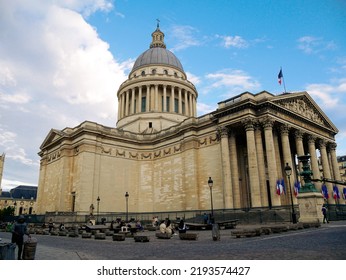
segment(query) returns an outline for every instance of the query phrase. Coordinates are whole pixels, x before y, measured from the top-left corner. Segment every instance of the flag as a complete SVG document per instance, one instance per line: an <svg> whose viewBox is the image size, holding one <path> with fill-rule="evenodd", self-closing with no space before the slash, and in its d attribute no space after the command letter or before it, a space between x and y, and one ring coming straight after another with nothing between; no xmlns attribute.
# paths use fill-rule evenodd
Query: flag
<svg viewBox="0 0 346 280"><path fill-rule="evenodd" d="M333 187L333 197L335 200L340 198L340 195L338 187L335 185Z"/></svg>
<svg viewBox="0 0 346 280"><path fill-rule="evenodd" d="M282 71L282 69L280 69L280 71L278 75L278 82L281 86L283 76Z"/></svg>
<svg viewBox="0 0 346 280"><path fill-rule="evenodd" d="M324 183L321 188L321 191L324 198L327 199L329 198L328 190L326 185Z"/></svg>
<svg viewBox="0 0 346 280"><path fill-rule="evenodd" d="M294 195L297 197L299 193L301 186L299 181L297 180L294 184Z"/></svg>
<svg viewBox="0 0 346 280"><path fill-rule="evenodd" d="M284 180L282 179L280 180L279 178L277 181L276 188L276 192L278 195L285 194L285 189Z"/></svg>
<svg viewBox="0 0 346 280"><path fill-rule="evenodd" d="M343 199L346 200L346 189L344 186L343 191Z"/></svg>

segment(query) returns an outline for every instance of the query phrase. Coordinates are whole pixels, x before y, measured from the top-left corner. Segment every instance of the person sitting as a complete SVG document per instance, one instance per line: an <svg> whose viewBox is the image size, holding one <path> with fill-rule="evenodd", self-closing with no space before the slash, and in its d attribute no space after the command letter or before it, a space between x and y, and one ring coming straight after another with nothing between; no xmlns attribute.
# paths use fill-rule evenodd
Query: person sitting
<svg viewBox="0 0 346 280"><path fill-rule="evenodd" d="M181 219L179 223L178 228L179 233L186 233L187 227L186 229L186 225L183 219Z"/></svg>
<svg viewBox="0 0 346 280"><path fill-rule="evenodd" d="M165 221L162 221L159 228L161 233L166 233L166 225Z"/></svg>

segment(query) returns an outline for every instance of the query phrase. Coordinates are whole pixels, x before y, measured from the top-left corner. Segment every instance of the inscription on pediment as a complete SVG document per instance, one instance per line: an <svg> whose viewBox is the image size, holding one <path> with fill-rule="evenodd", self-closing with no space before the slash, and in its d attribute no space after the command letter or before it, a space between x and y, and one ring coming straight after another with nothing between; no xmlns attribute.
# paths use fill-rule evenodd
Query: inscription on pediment
<svg viewBox="0 0 346 280"><path fill-rule="evenodd" d="M278 102L278 104L287 109L304 117L316 123L323 125L325 124L324 120L315 108L312 108L311 105L304 100L298 99L295 100L285 101Z"/></svg>

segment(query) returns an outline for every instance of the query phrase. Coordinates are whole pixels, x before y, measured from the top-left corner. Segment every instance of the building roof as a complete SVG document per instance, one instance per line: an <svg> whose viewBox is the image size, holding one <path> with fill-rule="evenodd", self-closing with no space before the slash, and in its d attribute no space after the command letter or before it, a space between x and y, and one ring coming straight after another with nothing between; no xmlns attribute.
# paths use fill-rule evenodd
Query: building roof
<svg viewBox="0 0 346 280"><path fill-rule="evenodd" d="M17 187L12 189L9 191L2 191L0 196L3 198L22 199L36 199L37 197L37 186L31 186L21 185Z"/></svg>

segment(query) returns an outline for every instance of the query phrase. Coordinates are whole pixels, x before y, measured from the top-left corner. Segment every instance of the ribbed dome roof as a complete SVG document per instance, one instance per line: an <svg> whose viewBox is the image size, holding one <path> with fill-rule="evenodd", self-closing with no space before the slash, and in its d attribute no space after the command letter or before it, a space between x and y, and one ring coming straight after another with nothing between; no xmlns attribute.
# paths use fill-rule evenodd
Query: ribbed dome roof
<svg viewBox="0 0 346 280"><path fill-rule="evenodd" d="M183 72L184 72L182 65L177 57L170 51L164 48L158 47L153 48L149 49L140 55L135 62L133 67L132 72L140 67L153 64L161 64L171 66L177 68Z"/></svg>

